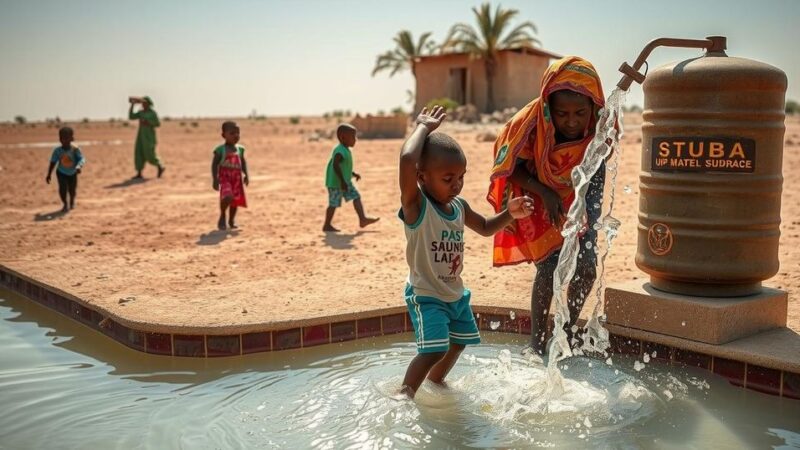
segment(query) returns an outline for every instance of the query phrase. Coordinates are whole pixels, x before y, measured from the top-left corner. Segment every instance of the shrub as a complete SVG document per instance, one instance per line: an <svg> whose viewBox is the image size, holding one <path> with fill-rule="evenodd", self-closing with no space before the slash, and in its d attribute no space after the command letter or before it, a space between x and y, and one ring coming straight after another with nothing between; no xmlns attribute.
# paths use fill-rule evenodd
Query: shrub
<svg viewBox="0 0 800 450"><path fill-rule="evenodd" d="M14 121L18 124L23 125L27 123L27 119L23 116L22 115L18 115L14 117Z"/></svg>
<svg viewBox="0 0 800 450"><path fill-rule="evenodd" d="M795 114L800 113L800 104L796 101L792 100L788 100L786 103L785 110L786 114L790 114L794 115Z"/></svg>
<svg viewBox="0 0 800 450"><path fill-rule="evenodd" d="M90 122L89 118L84 117L82 120L82 123L87 124Z"/></svg>
<svg viewBox="0 0 800 450"><path fill-rule="evenodd" d="M430 111L434 106L438 105L444 107L446 111L450 112L456 109L460 105L456 101L446 97L441 98L433 99L428 102L426 106Z"/></svg>
<svg viewBox="0 0 800 450"><path fill-rule="evenodd" d="M289 117L289 122L294 125L296 125L300 123L300 117L298 116L293 116Z"/></svg>
<svg viewBox="0 0 800 450"><path fill-rule="evenodd" d="M192 121L191 124L191 125L193 128L197 128L199 125L200 124L196 121Z"/></svg>
<svg viewBox="0 0 800 450"><path fill-rule="evenodd" d="M405 115L406 113L402 106L397 106L391 110L392 115Z"/></svg>

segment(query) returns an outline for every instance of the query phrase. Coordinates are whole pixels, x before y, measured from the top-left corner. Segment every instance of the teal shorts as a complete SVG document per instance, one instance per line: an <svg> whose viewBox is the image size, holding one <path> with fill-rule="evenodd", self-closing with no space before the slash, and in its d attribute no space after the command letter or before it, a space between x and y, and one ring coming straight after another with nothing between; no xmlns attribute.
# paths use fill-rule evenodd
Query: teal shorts
<svg viewBox="0 0 800 450"><path fill-rule="evenodd" d="M334 188L328 187L329 199L329 207L337 208L342 205L342 199L349 201L361 198L360 195L352 183L349 183L347 192L339 188Z"/></svg>
<svg viewBox="0 0 800 450"><path fill-rule="evenodd" d="M433 297L415 295L412 286L407 285L405 291L405 298L415 334L418 352L423 353L445 352L449 349L450 343L466 345L480 344L480 335L470 304L471 292L465 288L463 297L455 302L446 302Z"/></svg>

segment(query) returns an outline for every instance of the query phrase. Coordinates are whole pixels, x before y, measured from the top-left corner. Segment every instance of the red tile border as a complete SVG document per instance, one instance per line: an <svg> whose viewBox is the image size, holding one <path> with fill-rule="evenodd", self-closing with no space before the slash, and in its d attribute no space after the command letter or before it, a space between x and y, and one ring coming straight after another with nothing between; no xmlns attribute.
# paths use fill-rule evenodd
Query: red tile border
<svg viewBox="0 0 800 450"><path fill-rule="evenodd" d="M152 333L144 333L145 337L145 351L148 353L160 355L172 355L172 334Z"/></svg>
<svg viewBox="0 0 800 450"><path fill-rule="evenodd" d="M381 317L374 317L372 318L365 318L357 320L357 338L361 338L378 336L382 334L381 325Z"/></svg>
<svg viewBox="0 0 800 450"><path fill-rule="evenodd" d="M727 379L732 384L736 386L743 387L744 385L745 369L746 363L719 357L713 357L713 373L717 374Z"/></svg>
<svg viewBox="0 0 800 450"><path fill-rule="evenodd" d="M273 332L274 346L274 350L283 350L300 348L302 344L301 337L301 328L292 328L294 329L282 330Z"/></svg>
<svg viewBox="0 0 800 450"><path fill-rule="evenodd" d="M242 353L246 354L272 351L272 339L271 332L256 332L252 333L241 334L241 341Z"/></svg>
<svg viewBox="0 0 800 450"><path fill-rule="evenodd" d="M131 329L105 317L100 313L34 282L30 282L0 269L0 285L103 333L131 348L151 354L193 357L217 357L296 348L350 340L358 338L414 331L408 312L292 329L249 333L238 335L177 335L158 333L148 333ZM610 351L614 353L640 355L645 352L651 355L656 352L654 359L707 369L727 379L734 385L744 386L746 373L746 387L760 392L800 400L800 375L689 351L612 334ZM518 334L530 334L531 317L524 315L511 319L509 315L477 313L475 319L480 329ZM491 330L491 322L501 322L497 329Z"/></svg>
<svg viewBox="0 0 800 450"><path fill-rule="evenodd" d="M129 328L110 319L104 323L104 327L100 328L99 323L96 328L123 344L136 350L143 351L145 350L145 338L144 333Z"/></svg>
<svg viewBox="0 0 800 450"><path fill-rule="evenodd" d="M240 354L241 350L240 343L240 335L206 335L206 346L207 356L210 357L235 356Z"/></svg>
<svg viewBox="0 0 800 450"><path fill-rule="evenodd" d="M523 316L518 318L519 322L519 333L522 334L530 335L531 333L531 317L529 316Z"/></svg>
<svg viewBox="0 0 800 450"><path fill-rule="evenodd" d="M355 319L351 321L331 323L331 342L340 342L352 340L356 339L356 324Z"/></svg>
<svg viewBox="0 0 800 450"><path fill-rule="evenodd" d="M407 314L401 313L400 314L386 315L381 317L383 333L384 335L400 333L405 332L405 323Z"/></svg>
<svg viewBox="0 0 800 450"><path fill-rule="evenodd" d="M745 382L745 386L746 388L773 395L780 395L781 381L781 371L762 367L755 365L747 364L747 374Z"/></svg>
<svg viewBox="0 0 800 450"><path fill-rule="evenodd" d="M173 356L190 357L206 357L205 339L205 335L186 335L175 334L172 335L173 349Z"/></svg>
<svg viewBox="0 0 800 450"><path fill-rule="evenodd" d="M321 345L330 343L330 335L329 331L330 327L327 323L322 325L317 325L309 327L303 327L303 339L302 346L307 347Z"/></svg>
<svg viewBox="0 0 800 450"><path fill-rule="evenodd" d="M637 339L630 338L618 335L610 334L609 337L609 344L610 342L609 352L615 354L639 356L641 353L641 342Z"/></svg>
<svg viewBox="0 0 800 450"><path fill-rule="evenodd" d="M784 371L782 374L783 375L782 386L782 395L788 398L800 400L800 374L793 373Z"/></svg>
<svg viewBox="0 0 800 450"><path fill-rule="evenodd" d="M681 364L686 366L697 367L708 370L711 368L711 363L712 357L708 355L687 350L679 349L675 349L673 356L673 362Z"/></svg>
<svg viewBox="0 0 800 450"><path fill-rule="evenodd" d="M665 345L650 342L646 341L642 341L642 354L648 354L651 359L657 360L668 364L672 362L673 348ZM655 352L655 356L653 355Z"/></svg>

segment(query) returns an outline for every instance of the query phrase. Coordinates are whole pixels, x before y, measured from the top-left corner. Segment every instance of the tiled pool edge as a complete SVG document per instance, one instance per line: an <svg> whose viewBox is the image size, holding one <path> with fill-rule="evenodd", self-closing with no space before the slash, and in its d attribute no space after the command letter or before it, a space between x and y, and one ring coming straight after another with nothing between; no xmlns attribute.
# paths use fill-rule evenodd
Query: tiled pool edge
<svg viewBox="0 0 800 450"><path fill-rule="evenodd" d="M0 285L91 328L135 350L157 355L191 357L218 357L284 350L328 344L369 337L394 334L413 331L408 313L393 313L323 324L227 335L154 333L136 330L121 324L85 305L64 295L56 289L10 271L0 265ZM641 357L644 352L656 355L652 358L674 365L692 366L708 370L725 378L733 385L773 395L800 400L800 373L774 369L674 347L612 333L610 353ZM480 330L530 335L530 317L516 309L497 307L474 306ZM512 320L510 311L515 313Z"/></svg>

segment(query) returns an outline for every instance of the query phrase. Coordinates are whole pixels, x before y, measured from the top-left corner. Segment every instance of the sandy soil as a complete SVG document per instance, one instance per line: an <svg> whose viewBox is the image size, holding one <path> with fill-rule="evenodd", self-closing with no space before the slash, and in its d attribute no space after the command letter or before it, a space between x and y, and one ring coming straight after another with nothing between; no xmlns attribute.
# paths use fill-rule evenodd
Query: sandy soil
<svg viewBox="0 0 800 450"><path fill-rule="evenodd" d="M328 198L322 178L333 140L307 141L306 136L316 128L331 129L336 123L319 118L304 118L295 126L286 118L240 121L252 181L247 193L250 207L240 212L238 233L215 233L219 194L211 189L211 150L220 143L218 128L221 120L174 120L165 122L159 132L159 152L168 167L163 179L155 179L155 167L146 168L146 182L131 184L135 126L118 122L75 124L76 138L89 162L79 180L77 209L64 216L54 214L60 207L55 180L48 186L44 181L49 154L57 143L57 130L42 124L24 127L0 124L0 263L61 289L133 323L157 322L156 332L236 326L247 328L270 322L290 321L405 305L401 295L406 273L402 225L396 218L399 196L396 178L396 162L401 140L360 140L354 149L355 169L364 176L358 186L368 213L382 217L379 223L361 230L351 205L339 209L333 222L343 232L329 235L320 231ZM787 123L779 274L764 284L790 292L789 327L800 331L800 119L788 118ZM640 143L639 117L628 118L618 181L615 214L623 223L607 265L607 283L647 277L634 265ZM497 269L490 267L491 240L468 231L465 282L473 291L474 304L528 308L534 266L526 265ZM469 170L463 195L478 212L491 212L484 199L491 160L491 143L476 142L478 133L500 127L448 124L443 129L460 141L468 156Z"/></svg>

